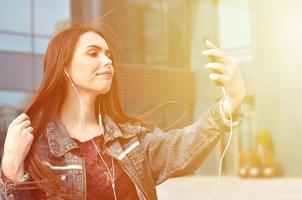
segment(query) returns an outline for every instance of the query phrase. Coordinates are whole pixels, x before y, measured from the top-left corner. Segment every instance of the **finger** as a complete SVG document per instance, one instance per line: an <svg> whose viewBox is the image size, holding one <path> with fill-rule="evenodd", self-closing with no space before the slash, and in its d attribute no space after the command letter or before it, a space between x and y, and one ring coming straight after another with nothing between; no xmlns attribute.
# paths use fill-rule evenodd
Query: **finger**
<svg viewBox="0 0 302 200"><path fill-rule="evenodd" d="M29 127L31 124L30 120L26 120L24 121L20 124L20 128L24 129L25 128Z"/></svg>
<svg viewBox="0 0 302 200"><path fill-rule="evenodd" d="M208 40L206 40L206 43L205 41L207 48L212 49L219 49L214 43Z"/></svg>
<svg viewBox="0 0 302 200"><path fill-rule="evenodd" d="M28 133L28 136L32 142L34 139L34 134L33 136L32 131L29 135Z"/></svg>
<svg viewBox="0 0 302 200"><path fill-rule="evenodd" d="M211 56L217 59L225 64L230 65L232 62L229 56L223 51L219 49L211 49L203 51L202 50L202 54L207 56Z"/></svg>
<svg viewBox="0 0 302 200"><path fill-rule="evenodd" d="M31 146L34 140L34 135L30 133L29 135L28 133L29 141L30 139L30 144Z"/></svg>
<svg viewBox="0 0 302 200"><path fill-rule="evenodd" d="M224 74L226 72L226 68L225 65L224 65L220 63L207 63L204 67L205 69L209 69L218 71Z"/></svg>
<svg viewBox="0 0 302 200"><path fill-rule="evenodd" d="M210 56L214 56L222 58L224 58L225 54L222 50L218 49L207 49L209 50L205 50L201 52L203 55Z"/></svg>
<svg viewBox="0 0 302 200"><path fill-rule="evenodd" d="M24 121L25 120L29 119L29 117L24 113L21 114L17 117L11 122L11 125L15 125L20 123Z"/></svg>
<svg viewBox="0 0 302 200"><path fill-rule="evenodd" d="M25 129L24 130L25 133L33 135L31 133L33 132L33 128L34 127L30 126Z"/></svg>
<svg viewBox="0 0 302 200"><path fill-rule="evenodd" d="M223 83L224 81L223 76L220 74L213 73L209 74L209 79L213 80L214 81L219 81Z"/></svg>

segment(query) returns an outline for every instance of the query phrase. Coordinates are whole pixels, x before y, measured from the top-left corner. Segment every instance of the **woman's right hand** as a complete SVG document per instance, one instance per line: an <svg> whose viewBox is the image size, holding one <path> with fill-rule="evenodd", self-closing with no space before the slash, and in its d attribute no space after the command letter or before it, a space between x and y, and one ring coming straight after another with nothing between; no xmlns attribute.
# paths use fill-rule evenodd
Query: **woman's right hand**
<svg viewBox="0 0 302 200"><path fill-rule="evenodd" d="M32 128L30 119L24 112L10 123L7 133L4 145L3 155L2 162L2 169L5 176L9 179L15 181L19 181L22 177L24 173L24 161L29 151L34 138L33 133L32 135L33 128Z"/></svg>

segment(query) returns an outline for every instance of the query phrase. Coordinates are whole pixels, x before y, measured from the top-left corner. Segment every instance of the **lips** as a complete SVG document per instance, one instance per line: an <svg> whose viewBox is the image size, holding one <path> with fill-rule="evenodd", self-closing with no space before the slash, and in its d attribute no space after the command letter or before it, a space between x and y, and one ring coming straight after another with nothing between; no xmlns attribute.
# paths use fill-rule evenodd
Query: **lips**
<svg viewBox="0 0 302 200"><path fill-rule="evenodd" d="M112 72L110 71L106 71L104 72L98 73L95 75L101 75L112 76Z"/></svg>

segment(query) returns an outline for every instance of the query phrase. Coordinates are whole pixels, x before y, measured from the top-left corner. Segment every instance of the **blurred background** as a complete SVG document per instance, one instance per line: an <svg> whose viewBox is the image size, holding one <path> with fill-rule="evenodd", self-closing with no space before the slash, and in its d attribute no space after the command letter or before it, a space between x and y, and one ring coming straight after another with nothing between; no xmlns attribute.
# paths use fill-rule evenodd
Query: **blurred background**
<svg viewBox="0 0 302 200"><path fill-rule="evenodd" d="M302 26L299 25L302 18L302 0L296 0L162 0L0 0L0 142L3 146L7 127L12 120L25 109L39 85L43 75L43 54L52 35L63 25L72 20L103 22L109 25L118 38L119 48L119 63L121 67L121 93L124 107L130 113L141 118L151 125L167 130L184 126L193 122L202 111L221 98L221 90L208 80L208 72L202 67L209 60L200 53L204 49L203 36L207 37L238 60L246 86L247 94L243 107L244 118L240 127L236 130L222 168L222 185L216 199L302 199L302 158L301 154L302 128L302 94L302 65L300 61L302 49ZM227 134L219 143L202 166L191 176L169 180L158 188L160 199L195 199L205 199L215 191L220 157L229 138Z"/></svg>

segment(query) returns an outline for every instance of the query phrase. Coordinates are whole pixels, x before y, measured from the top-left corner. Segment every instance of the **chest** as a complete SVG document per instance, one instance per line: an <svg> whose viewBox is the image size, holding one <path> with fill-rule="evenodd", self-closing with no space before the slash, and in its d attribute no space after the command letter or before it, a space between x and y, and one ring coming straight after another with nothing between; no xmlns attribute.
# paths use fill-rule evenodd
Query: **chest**
<svg viewBox="0 0 302 200"><path fill-rule="evenodd" d="M62 182L62 190L68 194L72 194L75 200L86 199L83 195L88 193L88 185L91 184L91 179L96 180L95 178L99 179L104 178L104 180L110 180L106 178L106 174L109 175L108 171L102 162L94 146L90 143L90 145L82 146L78 149L73 149L67 152L60 158L49 160L47 164ZM105 145L102 141L96 140L97 145L99 145L100 152L104 160L107 164L108 168L112 170L111 157L112 155L116 170L116 176L121 176L121 180L133 183L133 188L141 188L137 190L143 190L144 171L147 167L146 153L143 148L138 139L135 137L128 140L121 141L117 140L111 142ZM97 161L99 163L98 167L93 167ZM106 188L106 184L102 186ZM94 172L98 175L93 175Z"/></svg>

